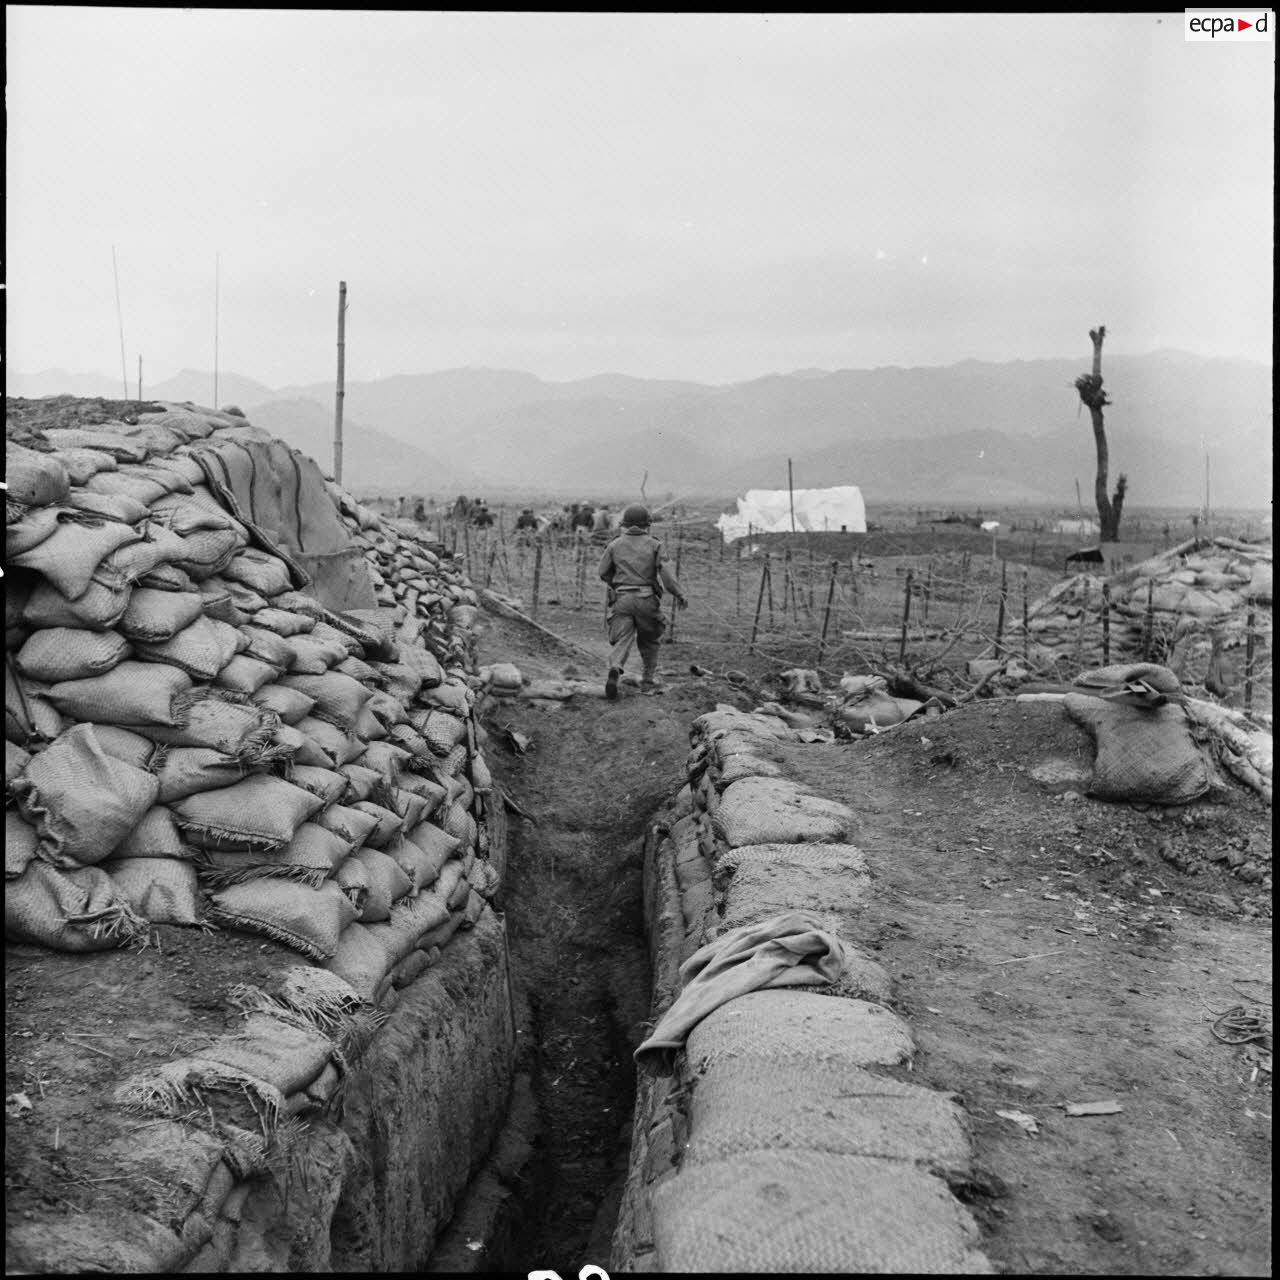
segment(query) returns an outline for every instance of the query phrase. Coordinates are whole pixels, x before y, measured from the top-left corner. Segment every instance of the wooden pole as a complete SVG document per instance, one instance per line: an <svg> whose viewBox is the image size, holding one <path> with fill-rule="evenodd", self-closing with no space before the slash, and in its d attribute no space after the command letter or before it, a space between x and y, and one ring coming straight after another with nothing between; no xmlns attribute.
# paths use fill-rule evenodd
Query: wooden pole
<svg viewBox="0 0 1280 1280"><path fill-rule="evenodd" d="M553 589L558 600L562 598L561 586L559 582L554 544L549 544L547 548L548 554L548 562L550 566L553 583ZM542 540L539 535L535 534L535 545L542 546Z"/></svg>
<svg viewBox="0 0 1280 1280"><path fill-rule="evenodd" d="M769 627L771 632L775 629L774 613L774 602L772 588L770 562L770 555L766 552L764 561L766 569L767 595L769 618Z"/></svg>
<svg viewBox="0 0 1280 1280"><path fill-rule="evenodd" d="M469 578L471 574L471 549L468 523L463 523L463 530L464 558L464 570Z"/></svg>
<svg viewBox="0 0 1280 1280"><path fill-rule="evenodd" d="M770 577L768 559L767 554L763 563L759 590L748 651L749 654L753 652L758 632L762 606L765 598L766 586Z"/></svg>
<svg viewBox="0 0 1280 1280"><path fill-rule="evenodd" d="M487 561L485 577L485 585L486 589L490 588L492 580L494 564L497 558L498 550L498 544L495 542L491 547Z"/></svg>
<svg viewBox="0 0 1280 1280"><path fill-rule="evenodd" d="M1104 666L1109 665L1110 659L1110 583L1104 582L1102 588L1102 608L1101 612L1102 626L1102 661Z"/></svg>
<svg viewBox="0 0 1280 1280"><path fill-rule="evenodd" d="M1154 619L1153 600L1154 579L1148 581L1148 596L1143 629L1142 652L1144 662L1150 662L1153 640Z"/></svg>
<svg viewBox="0 0 1280 1280"><path fill-rule="evenodd" d="M817 665L821 665L823 659L826 640L828 632L836 586L839 562L833 558L831 564L829 584L817 654Z"/></svg>
<svg viewBox="0 0 1280 1280"><path fill-rule="evenodd" d="M932 583L932 562L930 559L927 564L926 578L923 590L922 611L922 626L927 626Z"/></svg>
<svg viewBox="0 0 1280 1280"><path fill-rule="evenodd" d="M1022 576L1022 612L1023 652L1024 662L1029 662L1029 617L1028 594L1028 569L1024 566Z"/></svg>
<svg viewBox="0 0 1280 1280"><path fill-rule="evenodd" d="M900 664L904 662L911 601L911 590L914 571L908 568L905 580L904 589L904 601L898 660Z"/></svg>
<svg viewBox="0 0 1280 1280"><path fill-rule="evenodd" d="M741 617L741 541L736 539L735 544L735 617Z"/></svg>
<svg viewBox="0 0 1280 1280"><path fill-rule="evenodd" d="M1077 629L1075 645L1075 659L1078 665L1083 665L1083 640L1085 624L1088 613L1090 600L1089 586L1086 581L1081 602L1079 621Z"/></svg>
<svg viewBox="0 0 1280 1280"><path fill-rule="evenodd" d="M808 602L807 607L809 615L812 616L814 609L814 553L811 545L808 549Z"/></svg>
<svg viewBox="0 0 1280 1280"><path fill-rule="evenodd" d="M534 573L533 578L531 615L535 620L538 614L539 594L542 560L542 546L539 542L535 547Z"/></svg>
<svg viewBox="0 0 1280 1280"><path fill-rule="evenodd" d="M337 484L342 484L343 442L343 412L345 392L345 319L347 286L345 281L340 281L339 288L337 353L337 378L335 402L334 457L334 477ZM468 552L468 573L470 569Z"/></svg>
<svg viewBox="0 0 1280 1280"><path fill-rule="evenodd" d="M1001 647L1006 610L1007 594L1007 561L1003 561L1002 567L995 641L997 652Z"/></svg>
<svg viewBox="0 0 1280 1280"><path fill-rule="evenodd" d="M790 509L790 518L791 532L794 536L796 530L794 508L794 500L792 470L792 460L788 457L788 485Z"/></svg>

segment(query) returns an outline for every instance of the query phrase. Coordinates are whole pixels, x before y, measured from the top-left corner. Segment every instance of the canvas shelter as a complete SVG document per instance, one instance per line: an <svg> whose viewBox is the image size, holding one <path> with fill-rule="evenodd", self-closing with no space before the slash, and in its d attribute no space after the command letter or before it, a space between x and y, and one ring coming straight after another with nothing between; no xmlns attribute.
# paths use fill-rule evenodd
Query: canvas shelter
<svg viewBox="0 0 1280 1280"><path fill-rule="evenodd" d="M737 512L722 514L716 524L727 543L754 533L789 533L793 528L798 532L866 532L865 503L858 487L847 485L820 489L774 490L750 490L736 501ZM791 521L794 502L794 527Z"/></svg>

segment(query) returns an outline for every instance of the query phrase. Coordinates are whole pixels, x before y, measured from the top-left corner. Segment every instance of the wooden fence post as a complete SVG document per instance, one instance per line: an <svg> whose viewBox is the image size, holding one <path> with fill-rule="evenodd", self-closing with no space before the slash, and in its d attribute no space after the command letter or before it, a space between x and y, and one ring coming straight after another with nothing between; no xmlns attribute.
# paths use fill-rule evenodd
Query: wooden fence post
<svg viewBox="0 0 1280 1280"><path fill-rule="evenodd" d="M486 589L490 588L492 583L493 570L498 552L498 546L495 542L490 549L486 567L485 580L485 585Z"/></svg>
<svg viewBox="0 0 1280 1280"><path fill-rule="evenodd" d="M911 600L911 590L914 571L909 568L906 575L904 591L904 602L898 660L900 664L904 662Z"/></svg>
<svg viewBox="0 0 1280 1280"><path fill-rule="evenodd" d="M1148 581L1148 596L1144 622L1142 644L1142 657L1144 662L1149 662L1152 650L1154 622L1153 599L1154 579Z"/></svg>
<svg viewBox="0 0 1280 1280"><path fill-rule="evenodd" d="M542 558L542 547L540 543L535 546L534 574L533 579L531 616L536 619L538 611Z"/></svg>
<svg viewBox="0 0 1280 1280"><path fill-rule="evenodd" d="M1007 597L1007 559L1002 562L1002 569L995 640L995 645L998 652L1002 646L1002 639L1005 620Z"/></svg>
<svg viewBox="0 0 1280 1280"><path fill-rule="evenodd" d="M923 590L922 611L922 626L927 627L932 581L932 562L931 559L927 562L926 578Z"/></svg>
<svg viewBox="0 0 1280 1280"><path fill-rule="evenodd" d="M765 598L766 586L770 577L768 557L766 553L763 563L759 590L748 653L753 653L760 620L762 606Z"/></svg>
<svg viewBox="0 0 1280 1280"><path fill-rule="evenodd" d="M1029 618L1028 595L1028 569L1024 565L1022 577L1022 617L1023 639L1023 661L1029 663Z"/></svg>
<svg viewBox="0 0 1280 1280"><path fill-rule="evenodd" d="M769 626L771 633L775 628L774 615L774 603L771 578L770 555L766 551L764 560L765 570L765 580L767 588L767 595L769 615Z"/></svg>
<svg viewBox="0 0 1280 1280"><path fill-rule="evenodd" d="M1102 661L1104 666L1109 665L1110 661L1110 586L1108 582L1104 582L1102 588L1102 604L1101 609L1102 631Z"/></svg>
<svg viewBox="0 0 1280 1280"><path fill-rule="evenodd" d="M741 617L741 541L735 539L735 617Z"/></svg>
<svg viewBox="0 0 1280 1280"><path fill-rule="evenodd" d="M820 637L818 646L817 665L821 665L823 659L825 644L829 626L836 586L839 562L833 558L831 565L830 579Z"/></svg>

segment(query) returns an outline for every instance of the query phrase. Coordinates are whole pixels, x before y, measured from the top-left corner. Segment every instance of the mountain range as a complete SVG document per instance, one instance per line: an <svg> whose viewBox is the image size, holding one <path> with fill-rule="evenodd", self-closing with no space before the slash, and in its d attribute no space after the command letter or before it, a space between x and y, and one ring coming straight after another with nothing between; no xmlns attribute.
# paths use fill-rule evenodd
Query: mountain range
<svg viewBox="0 0 1280 1280"><path fill-rule="evenodd" d="M1093 435L1072 382L1089 367L1084 357L996 363L967 360L951 366L798 371L719 386L606 374L569 382L549 382L525 371L457 369L345 385L343 482L357 493L532 493L598 499L661 493L729 497L748 488L784 488L790 459L796 488L857 483L869 500L954 505L1023 502L1074 508L1076 480L1090 510L1095 464ZM1207 453L1215 507L1263 507L1271 502L1272 366L1165 350L1141 356L1103 356L1112 480L1127 472L1130 505L1198 507L1203 495ZM249 418L331 468L335 386L328 383L272 388L236 374L219 372L216 399L238 405ZM6 394L29 397L68 394L116 397L121 387L107 378L54 371L37 375L7 374ZM186 370L144 391L148 398L209 404L215 397L211 373Z"/></svg>

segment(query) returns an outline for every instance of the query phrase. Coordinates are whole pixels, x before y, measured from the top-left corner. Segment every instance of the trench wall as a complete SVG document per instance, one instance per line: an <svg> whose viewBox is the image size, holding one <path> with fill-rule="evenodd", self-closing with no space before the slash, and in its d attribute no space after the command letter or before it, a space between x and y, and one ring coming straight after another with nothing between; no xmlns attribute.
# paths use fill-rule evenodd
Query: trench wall
<svg viewBox="0 0 1280 1280"><path fill-rule="evenodd" d="M911 1084L905 1070L915 1052L909 1027L887 1006L892 992L887 974L852 942L855 919L874 886L855 840L858 817L843 806L808 795L784 777L776 743L799 739L779 718L721 707L693 722L687 785L645 837L645 910L654 970L654 1018L660 1018L680 995L680 965L700 947L730 930L799 910L842 940L845 950L844 970L834 986L755 990L720 1005L694 1026L669 1075L640 1072L631 1158L610 1264L621 1271L991 1272L971 1217L950 1190L965 1181L972 1155L963 1112L955 1098Z"/></svg>
<svg viewBox="0 0 1280 1280"><path fill-rule="evenodd" d="M93 964L93 951L144 941L152 924L202 925L266 936L290 949L224 993L244 1023L187 1055L118 1078L101 1108L101 1141L69 1158L88 1184L135 1176L160 1189L148 1210L26 1216L6 1233L10 1269L24 1271L389 1271L421 1269L495 1142L512 1098L515 1038L505 926L490 904L505 877L506 816L487 767L478 710L487 687L475 664L476 593L443 548L357 504L306 458L234 414L166 403L117 418L86 401L8 428L6 648L6 938L47 947L66 965ZM185 799L211 804L246 779L303 806L285 830L250 847L198 838ZM93 766L136 790L137 824L107 835L49 761L82 748ZM147 600L190 605L173 637L141 636L129 606ZM82 700L86 675L66 663L90 649L103 679L115 674L119 697ZM199 740L200 725L225 722L230 707L253 732ZM180 684L184 697L147 720L154 685ZM178 758L207 772L161 799ZM131 1023L134 1039L151 1038L155 1013L141 1002ZM355 700L349 707L322 701L335 688ZM56 536L59 554L40 552Z"/></svg>

